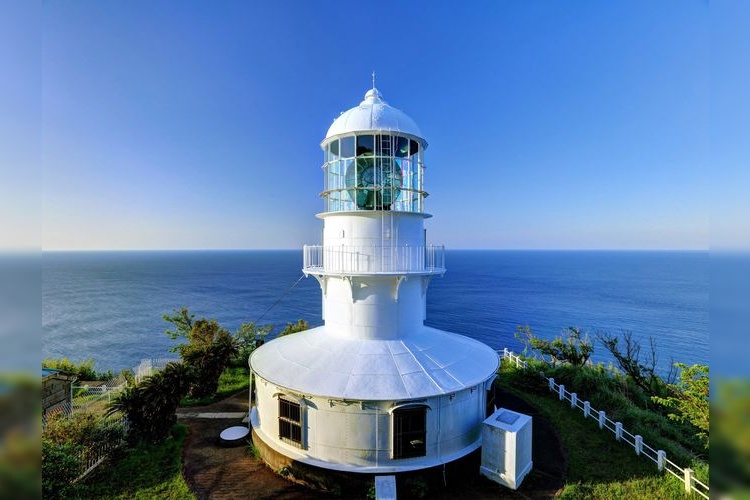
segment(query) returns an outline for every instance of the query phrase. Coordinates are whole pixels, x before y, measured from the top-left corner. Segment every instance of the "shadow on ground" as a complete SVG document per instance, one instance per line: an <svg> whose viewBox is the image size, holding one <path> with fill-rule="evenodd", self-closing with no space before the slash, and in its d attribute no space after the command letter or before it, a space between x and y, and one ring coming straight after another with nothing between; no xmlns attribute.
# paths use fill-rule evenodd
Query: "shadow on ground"
<svg viewBox="0 0 750 500"><path fill-rule="evenodd" d="M413 498L421 496L440 499L472 498L481 499L514 498L550 498L562 487L566 468L565 455L559 439L550 423L530 405L516 396L498 389L496 395L497 405L533 416L533 438L532 459L535 466L518 491L509 490L479 475L480 453L476 452L457 463L449 464L443 472L443 467L420 472L398 475L399 498ZM179 421L188 427L188 436L183 453L185 479L197 498L254 498L261 499L342 498L309 489L284 478L251 455L249 446L222 447L218 436L223 429L240 423L235 419L183 418ZM189 412L246 412L248 407L248 391L243 392L209 406L189 408ZM367 492L363 490L358 497L364 498Z"/></svg>

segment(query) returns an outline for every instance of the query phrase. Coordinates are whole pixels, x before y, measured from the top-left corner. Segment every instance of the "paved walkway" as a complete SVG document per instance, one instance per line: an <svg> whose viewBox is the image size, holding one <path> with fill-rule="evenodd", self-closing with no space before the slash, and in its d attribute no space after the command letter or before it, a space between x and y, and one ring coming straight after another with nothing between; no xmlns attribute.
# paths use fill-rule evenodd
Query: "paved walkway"
<svg viewBox="0 0 750 500"><path fill-rule="evenodd" d="M205 407L182 408L178 410L179 421L188 427L189 432L183 453L183 473L191 489L199 499L233 499L238 498L277 499L327 498L327 496L288 481L251 456L249 446L225 447L220 444L219 435L225 428L241 424L247 414L248 402L248 392L244 391L234 396ZM548 498L553 496L562 485L566 467L565 455L555 432L547 420L534 408L512 394L497 390L497 401L501 406L533 416L533 469L519 490L515 492L499 486L478 474L478 459L467 465L466 473L458 476L463 480L450 482L444 491L430 491L430 498L446 499L465 498L487 499L508 498Z"/></svg>

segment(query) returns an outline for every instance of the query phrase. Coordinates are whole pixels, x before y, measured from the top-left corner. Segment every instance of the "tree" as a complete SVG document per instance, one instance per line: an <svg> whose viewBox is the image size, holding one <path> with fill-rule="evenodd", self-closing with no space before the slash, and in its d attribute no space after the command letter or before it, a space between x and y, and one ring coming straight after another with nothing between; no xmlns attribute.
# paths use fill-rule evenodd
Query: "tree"
<svg viewBox="0 0 750 500"><path fill-rule="evenodd" d="M665 394L666 385L674 381L675 373L673 364L666 378L666 383L657 373L658 357L654 338L649 339L650 352L644 360L641 359L641 343L632 337L632 332L624 331L622 335L623 349L620 348L619 338L608 333L598 332L596 336L605 348L612 354L621 370L639 387L649 396Z"/></svg>
<svg viewBox="0 0 750 500"><path fill-rule="evenodd" d="M190 314L188 308L184 307L178 309L174 309L172 315L166 314L162 316L164 320L174 325L174 330L167 329L165 333L169 335L172 340L176 340L180 337L187 339L192 329L195 315L194 314ZM171 348L171 352L178 352L179 345Z"/></svg>
<svg viewBox="0 0 750 500"><path fill-rule="evenodd" d="M216 393L220 376L227 367L230 361L237 354L237 346L234 339L229 331L219 326L215 320L200 319L195 321L189 335L189 343L180 345L178 351L186 364L195 370L194 380L189 392L192 397L200 398L210 396Z"/></svg>
<svg viewBox="0 0 750 500"><path fill-rule="evenodd" d="M258 326L253 322L241 324L235 335L236 342L238 346L237 362L243 366L247 366L249 357L256 348L264 344L266 337L270 334L273 329L273 325L264 325Z"/></svg>
<svg viewBox="0 0 750 500"><path fill-rule="evenodd" d="M309 329L309 325L308 322L300 318L296 323L287 323L286 327L280 332L279 337L288 335Z"/></svg>
<svg viewBox="0 0 750 500"><path fill-rule="evenodd" d="M680 370L678 383L668 385L669 395L665 397L653 396L651 400L675 411L668 414L668 418L681 422L688 422L699 430L698 437L707 438L709 434L709 366L695 364L691 366L676 362L675 366Z"/></svg>
<svg viewBox="0 0 750 500"><path fill-rule="evenodd" d="M237 345L236 340L229 331L223 328L214 320L201 319L195 320L195 315L190 313L187 308L183 307L170 315L164 315L162 318L174 326L174 330L165 330L172 339L184 338L188 341L178 345L172 349L179 353L184 363L194 372L193 383L189 391L190 395L197 398L207 397L213 395L217 391L219 378L237 352Z"/></svg>
<svg viewBox="0 0 750 500"><path fill-rule="evenodd" d="M582 366L586 364L594 350L593 343L589 340L588 335L583 335L580 329L573 327L569 327L567 332L551 340L539 338L533 333L528 325L524 327L517 327L516 338L525 344L529 349L539 352L541 355L550 357L550 363L565 362L575 366Z"/></svg>

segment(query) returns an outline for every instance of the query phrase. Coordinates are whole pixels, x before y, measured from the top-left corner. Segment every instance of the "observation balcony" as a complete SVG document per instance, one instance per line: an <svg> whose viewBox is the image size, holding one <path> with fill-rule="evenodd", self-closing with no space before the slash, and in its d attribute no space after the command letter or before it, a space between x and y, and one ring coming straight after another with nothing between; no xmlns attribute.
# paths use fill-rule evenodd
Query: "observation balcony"
<svg viewBox="0 0 750 500"><path fill-rule="evenodd" d="M319 275L323 274L340 275L391 275L408 274L431 275L436 274L441 275L445 273L445 253L443 245L411 246L354 246L342 245L338 246L304 245L303 272L307 274Z"/></svg>

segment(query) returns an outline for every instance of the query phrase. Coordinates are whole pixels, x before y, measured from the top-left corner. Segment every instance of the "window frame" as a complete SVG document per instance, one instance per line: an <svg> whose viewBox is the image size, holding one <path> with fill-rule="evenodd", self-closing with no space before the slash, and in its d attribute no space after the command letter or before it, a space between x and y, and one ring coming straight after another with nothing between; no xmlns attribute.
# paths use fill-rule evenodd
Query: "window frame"
<svg viewBox="0 0 750 500"><path fill-rule="evenodd" d="M279 440L283 442L300 448L304 448L304 405L302 401L298 401L292 398L282 395L278 396L278 428ZM294 420L288 411L284 412L281 407L286 404L290 409L295 409L298 414L298 420ZM296 428L298 432L299 440L295 439L294 429Z"/></svg>
<svg viewBox="0 0 750 500"><path fill-rule="evenodd" d="M425 404L406 404L395 408L391 412L392 435L391 446L391 456L393 460L416 458L427 456L427 411L431 408ZM422 423L421 429L403 431L404 420L411 414L412 419L417 412L421 413ZM416 440L421 440L421 445L416 447L409 442ZM409 445L416 449L409 449Z"/></svg>

